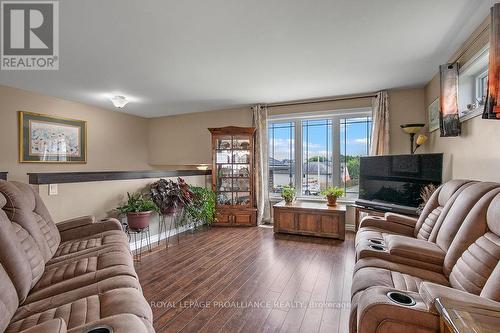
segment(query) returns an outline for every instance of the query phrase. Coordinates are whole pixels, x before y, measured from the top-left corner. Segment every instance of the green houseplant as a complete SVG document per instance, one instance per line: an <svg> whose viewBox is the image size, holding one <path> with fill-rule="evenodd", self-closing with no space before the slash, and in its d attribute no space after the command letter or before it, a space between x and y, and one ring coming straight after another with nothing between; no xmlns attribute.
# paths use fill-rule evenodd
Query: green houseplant
<svg viewBox="0 0 500 333"><path fill-rule="evenodd" d="M287 185L283 186L281 194L282 198L284 199L287 204L289 204L293 202L295 198L296 192L295 188Z"/></svg>
<svg viewBox="0 0 500 333"><path fill-rule="evenodd" d="M127 201L123 204L117 208L118 212L123 215L127 215L127 221L129 228L137 230L145 228L149 226L150 218L152 214L158 210L157 206L155 204L152 200L145 198L142 194L138 193L133 194L127 193Z"/></svg>
<svg viewBox="0 0 500 333"><path fill-rule="evenodd" d="M198 222L202 224L209 225L215 221L216 217L216 197L215 192L208 188L194 186L190 186L190 191L193 193L192 198L192 202L186 206L186 210L189 218L196 224Z"/></svg>
<svg viewBox="0 0 500 333"><path fill-rule="evenodd" d="M337 202L337 198L343 196L344 194L344 189L343 189L339 187L329 187L320 192L322 193L321 194L327 198L328 202L328 206L336 206Z"/></svg>

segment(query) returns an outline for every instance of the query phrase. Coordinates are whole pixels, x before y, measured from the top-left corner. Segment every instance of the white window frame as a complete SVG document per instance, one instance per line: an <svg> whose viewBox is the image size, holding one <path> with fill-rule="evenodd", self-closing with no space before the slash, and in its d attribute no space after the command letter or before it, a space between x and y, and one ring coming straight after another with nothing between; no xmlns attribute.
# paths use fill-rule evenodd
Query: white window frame
<svg viewBox="0 0 500 333"><path fill-rule="evenodd" d="M488 70L486 70L484 71L475 77L475 96L476 100L480 99L482 97L483 91L483 86L481 85L481 81L488 76Z"/></svg>
<svg viewBox="0 0 500 333"><path fill-rule="evenodd" d="M303 200L320 201L324 201L324 198L315 196L306 196L302 194L303 152L302 121L307 120L313 120L328 119L332 121L332 148L333 162L331 168L333 186L341 186L340 153L341 149L340 144L340 119L347 119L365 117L372 117L373 113L371 107L358 108L312 112L297 113L278 115L273 115L268 117L268 123L281 122L293 122L295 131L294 136L295 163L294 186L297 193L297 197ZM279 194L269 192L271 200L280 198ZM353 201L341 197L339 201Z"/></svg>

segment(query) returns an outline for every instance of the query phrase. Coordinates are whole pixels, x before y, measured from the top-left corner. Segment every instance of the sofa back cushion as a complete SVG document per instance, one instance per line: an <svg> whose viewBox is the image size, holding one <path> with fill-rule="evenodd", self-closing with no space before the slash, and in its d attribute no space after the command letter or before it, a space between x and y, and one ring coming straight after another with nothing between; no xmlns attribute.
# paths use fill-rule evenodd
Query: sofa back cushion
<svg viewBox="0 0 500 333"><path fill-rule="evenodd" d="M30 290L38 281L41 277L44 271L45 261L36 243L27 231L17 224L9 221L4 211L0 209L0 261L11 279L16 289L20 301L23 302ZM4 196L0 193L0 205Z"/></svg>
<svg viewBox="0 0 500 333"><path fill-rule="evenodd" d="M485 293L494 296L490 290L495 282L487 282L493 275L498 276L498 273L493 274L498 264L500 257L500 226L500 219L494 217L500 215L500 189L497 188L490 191L483 196L470 211L452 243L446 255L444 263L444 274L449 276L450 285L455 288L475 294L480 295L484 287L488 284L488 288Z"/></svg>
<svg viewBox="0 0 500 333"><path fill-rule="evenodd" d="M419 239L425 240L429 240L434 229L439 220L443 218L443 212L451 206L452 202L456 196L455 193L465 185L472 182L468 180L451 180L440 186L431 196L427 202L417 222L414 233L414 236Z"/></svg>
<svg viewBox="0 0 500 333"><path fill-rule="evenodd" d="M473 207L489 192L495 189L500 188L500 184L489 182L479 182L473 184L458 192L458 195L454 201L452 206L445 215L443 220L437 228L437 233L435 238L435 242L444 252L448 251L458 232L468 216ZM481 223L485 224L486 222L485 218L483 218ZM473 241L477 238L469 238L469 241ZM457 253L456 255L460 255L462 253ZM466 247L462 249L465 250Z"/></svg>
<svg viewBox="0 0 500 333"><path fill-rule="evenodd" d="M8 326L13 316L19 305L19 302L16 291L7 273L4 269L0 263L0 332L4 332Z"/></svg>
<svg viewBox="0 0 500 333"><path fill-rule="evenodd" d="M39 195L30 185L18 182L0 181L0 193L4 195L6 199L6 203L3 209L6 213L10 221L17 223L28 232L35 241L39 248L46 262L52 258L56 251L59 245L61 240L59 232L47 209Z"/></svg>

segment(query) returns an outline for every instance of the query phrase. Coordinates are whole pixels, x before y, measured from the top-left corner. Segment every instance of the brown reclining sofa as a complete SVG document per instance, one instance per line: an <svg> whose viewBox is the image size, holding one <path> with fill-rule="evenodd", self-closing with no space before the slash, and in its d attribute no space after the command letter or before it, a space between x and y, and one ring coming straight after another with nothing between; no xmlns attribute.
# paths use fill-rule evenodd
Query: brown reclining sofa
<svg viewBox="0 0 500 333"><path fill-rule="evenodd" d="M355 266L351 291L351 304L350 333L382 332L390 332L440 332L439 317L434 304L436 298L443 297L460 302L466 301L484 309L500 312L500 184L484 182L452 181L441 186L425 206L421 218L415 221L415 232L397 232L403 230L397 226L393 228L388 219L380 219L381 223L377 225L373 217L366 217L360 224L360 232L357 236L356 249L358 259ZM366 247L370 239L379 240L380 250L368 251ZM424 222L430 226L424 237L417 230ZM409 219L402 217L408 225Z"/></svg>
<svg viewBox="0 0 500 333"><path fill-rule="evenodd" d="M117 220L113 219L97 222L91 217L84 217L55 224L47 209L39 196L30 185L16 182L0 181L0 332L23 332L27 333L58 332L154 332L152 325L152 311L142 294L142 290L135 272L127 238Z"/></svg>

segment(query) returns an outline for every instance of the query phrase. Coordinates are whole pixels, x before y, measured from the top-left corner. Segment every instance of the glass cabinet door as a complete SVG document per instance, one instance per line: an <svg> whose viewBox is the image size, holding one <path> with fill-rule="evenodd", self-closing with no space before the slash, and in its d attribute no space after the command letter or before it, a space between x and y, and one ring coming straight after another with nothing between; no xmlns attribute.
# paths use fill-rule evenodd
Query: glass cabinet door
<svg viewBox="0 0 500 333"><path fill-rule="evenodd" d="M251 170L251 142L249 136L228 136L218 136L215 140L215 153L216 183L217 205L230 205L249 206L251 203L251 184L250 180Z"/></svg>

